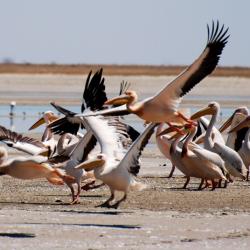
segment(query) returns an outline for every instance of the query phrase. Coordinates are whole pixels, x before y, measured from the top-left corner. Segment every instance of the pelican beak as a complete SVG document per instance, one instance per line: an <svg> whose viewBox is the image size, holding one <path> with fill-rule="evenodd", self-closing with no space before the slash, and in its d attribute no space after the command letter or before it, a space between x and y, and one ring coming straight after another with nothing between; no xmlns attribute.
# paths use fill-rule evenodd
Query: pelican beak
<svg viewBox="0 0 250 250"><path fill-rule="evenodd" d="M190 117L191 120L194 120L199 118L200 117L207 115L213 114L213 109L210 107L206 107L202 109L197 112Z"/></svg>
<svg viewBox="0 0 250 250"><path fill-rule="evenodd" d="M180 134L184 135L184 132L181 130L182 126L181 127L175 126L171 126L169 127L158 134L156 135L157 137L160 136L174 132L178 132L172 137L172 139L175 135Z"/></svg>
<svg viewBox="0 0 250 250"><path fill-rule="evenodd" d="M125 94L108 100L103 104L106 105L120 105L118 106L125 104L127 104L129 99L129 96Z"/></svg>
<svg viewBox="0 0 250 250"><path fill-rule="evenodd" d="M220 134L221 133L227 129L232 123L235 113L233 113L223 124L219 129Z"/></svg>
<svg viewBox="0 0 250 250"><path fill-rule="evenodd" d="M40 126L45 123L45 119L43 117L41 118L30 127L29 130L32 130Z"/></svg>
<svg viewBox="0 0 250 250"><path fill-rule="evenodd" d="M241 129L246 127L250 127L250 116L248 116L248 118L247 116L245 120L244 120L236 126L229 131L229 133L235 132Z"/></svg>
<svg viewBox="0 0 250 250"><path fill-rule="evenodd" d="M87 171L90 171L96 168L97 167L98 167L102 166L105 162L105 160L96 158L94 159L87 160L82 163L81 163L74 168L79 169L83 169Z"/></svg>
<svg viewBox="0 0 250 250"><path fill-rule="evenodd" d="M45 150L40 153L39 154L39 155L47 157L49 156L49 150Z"/></svg>

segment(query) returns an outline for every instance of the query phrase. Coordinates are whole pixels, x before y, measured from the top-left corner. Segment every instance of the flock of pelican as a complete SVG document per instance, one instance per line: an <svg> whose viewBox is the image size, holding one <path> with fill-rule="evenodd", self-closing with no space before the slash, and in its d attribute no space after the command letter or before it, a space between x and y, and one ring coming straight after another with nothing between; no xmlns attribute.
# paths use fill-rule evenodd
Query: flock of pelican
<svg viewBox="0 0 250 250"><path fill-rule="evenodd" d="M105 90L105 81L102 75L102 68L93 75L91 71L86 79L80 113L73 112L54 103L50 104L64 115L60 116L51 111L46 111L43 116L29 129L34 129L45 123L45 129L41 140L34 139L24 136L0 126L0 140L8 146L24 152L30 155L8 159L6 147L0 147L0 175L9 175L15 178L28 179L46 178L50 183L57 185L65 184L69 187L72 197L71 204L79 203L81 190L87 190L106 185L110 190L110 196L100 207L117 208L127 197L128 190L143 190L146 186L136 178L141 166L140 157L151 136L155 132L157 146L163 155L172 162L173 167L169 177L171 177L176 167L187 177L183 188L186 188L191 177L200 178L199 190L212 186L212 190L221 186L224 180L224 187L236 178L248 179L250 160L250 146L249 137L250 118L246 107L237 108L232 116L224 123L220 129L216 129L216 121L221 106L216 102L210 103L204 108L188 118L178 110L183 96L216 68L222 52L229 38L228 30L213 21L212 27L207 26L208 38L205 48L198 58L185 70L165 87L152 97L139 101L136 92L130 89L129 84L122 82L120 87L119 96L108 100ZM132 113L140 117L146 126L141 134L125 122L121 117ZM230 126L230 130L226 142L221 134ZM116 191L124 192L122 198L118 200L115 195ZM81 186L82 180L85 180L85 185ZM205 116L207 115L211 116L209 121ZM98 186L96 180L102 181Z"/></svg>

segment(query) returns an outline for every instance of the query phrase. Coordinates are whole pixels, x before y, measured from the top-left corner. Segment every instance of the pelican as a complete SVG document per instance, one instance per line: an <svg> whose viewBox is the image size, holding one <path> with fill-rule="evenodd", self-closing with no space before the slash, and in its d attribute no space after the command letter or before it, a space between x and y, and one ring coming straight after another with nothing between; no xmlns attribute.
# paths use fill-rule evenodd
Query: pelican
<svg viewBox="0 0 250 250"><path fill-rule="evenodd" d="M28 180L32 179L45 178L51 183L57 185L62 185L66 182L69 183L74 181L74 177L65 174L64 171L57 169L53 169L49 164L43 163L44 157L39 156L27 158L23 157L19 157L9 160L7 159L8 155L7 151L4 147L0 147L0 175L9 175L15 178L21 179Z"/></svg>
<svg viewBox="0 0 250 250"><path fill-rule="evenodd" d="M212 136L212 135L213 129L217 119L220 109L220 104L216 102L212 102L207 105L208 106L197 112L191 116L191 119L196 119L202 116L207 115L212 115L212 117L208 126L204 139L204 147L209 150L220 155L224 162L225 162L225 166L231 176L240 177L241 179L245 179L245 176L246 168L240 156L236 151L225 145L225 143L222 137L223 136L218 137L219 133L213 135L218 135L216 136Z"/></svg>
<svg viewBox="0 0 250 250"><path fill-rule="evenodd" d="M228 132L230 133L239 131L243 129L243 128L247 128L247 133L246 131L245 136L241 146L238 152L241 157L247 168L247 174L246 179L249 180L249 175L250 157L250 143L249 139L250 131L250 116L247 116L244 120Z"/></svg>
<svg viewBox="0 0 250 250"><path fill-rule="evenodd" d="M156 124L152 123L148 125L145 129L129 148L127 152L125 153L118 136L113 126L110 126L106 120L99 117L91 117L82 118L89 127L99 142L101 147L101 153L96 155L93 159L87 160L76 167L77 169L82 168L87 171L94 170L95 177L110 187L111 196L103 203L99 206L111 208L109 207L117 208L121 202L126 200L129 189L136 190L141 190L145 187L142 183L138 182L134 179L133 175L137 175L140 167L138 160L142 150L144 148L153 132ZM115 190L124 192L123 197L119 200L115 202Z"/></svg>
<svg viewBox="0 0 250 250"><path fill-rule="evenodd" d="M46 111L41 118L30 127L29 130L32 130L36 128L45 123L46 123L46 127L42 136L42 138L41 140L43 144L49 148L51 155L55 153L57 144L57 140L54 137L52 133L50 128L48 126L50 123L58 119L59 117L54 112L50 111Z"/></svg>
<svg viewBox="0 0 250 250"><path fill-rule="evenodd" d="M222 160L218 155L203 148L198 145L192 141L197 131L197 127L195 126L185 125L184 129L190 132L188 136L185 140L182 148L179 147L179 143L183 136L183 132L181 130L177 130L178 134L176 139L171 143L170 151L171 159L173 163L180 171L184 173L187 179L183 187L186 188L189 182L191 177L201 178L201 182L198 189L201 190L204 180L211 180L213 185L212 191L216 186L215 180L226 179L225 175L222 173L225 171L224 164ZM167 133L173 131L174 127L170 127L162 132L161 134Z"/></svg>
<svg viewBox="0 0 250 250"><path fill-rule="evenodd" d="M166 123L161 123L157 126L156 133L156 137L155 135L156 141L156 143L159 149L164 156L171 161L170 150L171 145L172 141L173 138L171 138L166 135L161 135L161 134L164 130L164 124ZM200 121L198 121L197 132L193 139L195 140L196 138L200 136L202 132L200 124ZM168 176L168 178L170 178L172 177L175 170L175 166L172 162L172 167L170 172Z"/></svg>
<svg viewBox="0 0 250 250"><path fill-rule="evenodd" d="M91 112L83 114L79 114L76 116L84 116L120 114L127 114L132 113L138 116L147 122L171 122L184 124L188 122L193 123L191 121L178 111L178 108L183 96L188 93L191 89L214 70L218 62L223 49L227 42L229 35L227 35L228 28L224 31L224 24L221 28L218 21L216 25L212 22L212 31L207 25L208 35L208 40L205 48L199 57L182 73L159 92L156 95L139 102L136 92L131 90L126 91L124 95L106 101L105 104L110 105L118 104L123 106L97 112Z"/></svg>
<svg viewBox="0 0 250 250"><path fill-rule="evenodd" d="M249 114L248 108L243 106L238 108L233 112L233 113L224 123L220 128L219 130L222 132L228 128L231 124L230 130L231 129L235 127L246 118ZM248 128L244 127L243 128L239 130L234 132L232 131L229 133L227 138L226 145L237 151L238 153L242 145L242 143L245 137ZM246 164L245 164L246 166L248 165Z"/></svg>

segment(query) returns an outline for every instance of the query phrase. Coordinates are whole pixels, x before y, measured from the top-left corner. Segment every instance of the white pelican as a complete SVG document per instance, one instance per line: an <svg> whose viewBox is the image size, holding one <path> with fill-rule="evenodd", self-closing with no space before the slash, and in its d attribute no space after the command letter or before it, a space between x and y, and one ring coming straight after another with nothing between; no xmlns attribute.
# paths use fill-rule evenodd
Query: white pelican
<svg viewBox="0 0 250 250"><path fill-rule="evenodd" d="M178 147L179 143L183 136L182 131L176 130L179 134L176 139L172 142L170 150L171 159L173 163L180 171L184 173L187 179L183 187L185 189L189 182L191 177L201 178L201 182L198 189L201 189L203 184L204 180L211 180L213 185L212 191L216 186L215 180L226 179L225 175L222 173L225 171L224 164L222 160L218 155L203 148L198 145L192 141L196 133L197 128L194 126L185 125L185 130L191 130L188 136L184 141L182 149ZM167 133L173 131L174 127L170 127L161 133Z"/></svg>
<svg viewBox="0 0 250 250"><path fill-rule="evenodd" d="M244 119L246 120L244 120L232 129L231 129L229 133L236 132L237 132L243 129L243 128L247 128L247 133L246 131L245 136L240 148L238 151L238 152L241 157L247 168L247 180L249 179L249 175L250 157L250 143L249 139L250 133L250 116L249 116Z"/></svg>
<svg viewBox="0 0 250 250"><path fill-rule="evenodd" d="M246 118L249 114L248 108L243 106L236 109L233 113L224 123L220 128L219 130L222 132L228 128L231 124L230 130L231 129L235 127ZM226 145L232 148L236 151L238 152L240 149L242 145L242 143L245 137L248 128L244 127L243 128L237 131L231 131L228 135L226 142Z"/></svg>
<svg viewBox="0 0 250 250"><path fill-rule="evenodd" d="M213 137L212 135L213 129L215 132L214 126L216 122L220 109L220 104L216 102L212 102L208 104L208 106L197 112L191 116L191 119L196 119L202 116L207 115L212 115L211 119L206 132L204 139L204 148L220 155L224 162L225 162L225 166L231 176L240 177L241 179L245 179L246 168L240 156L236 151L225 145L225 143L221 135L213 133Z"/></svg>
<svg viewBox="0 0 250 250"><path fill-rule="evenodd" d="M27 180L41 178L45 178L51 183L57 185L63 185L65 182L69 183L74 181L74 177L67 175L61 170L52 168L49 164L43 163L45 157L37 156L28 158L22 157L17 157L11 160L7 160L8 155L6 150L4 147L0 147L0 175L9 175L15 178Z"/></svg>
<svg viewBox="0 0 250 250"><path fill-rule="evenodd" d="M156 133L156 143L160 151L167 159L171 161L170 150L171 144L173 140L174 139L169 136L165 135L161 135L161 134L164 130L164 124L166 123L161 123L157 126ZM200 121L198 121L197 132L193 138L194 140L201 135L202 132L200 124ZM167 178L171 178L172 177L175 170L175 166L172 162L172 167L170 172Z"/></svg>
<svg viewBox="0 0 250 250"><path fill-rule="evenodd" d="M123 106L97 112L91 112L83 114L78 114L77 116L109 115L114 114L119 115L120 113L125 114L133 113L148 122L171 122L183 124L187 122L193 123L177 110L178 108L183 96L188 93L191 89L214 70L218 62L223 49L227 42L229 35L227 35L228 28L224 31L224 25L219 28L219 22L215 25L213 21L212 26L212 31L207 25L208 35L208 40L205 48L199 57L182 73L154 96L141 101L137 101L137 94L133 90L126 91L124 95L112 99L105 102L105 104L110 105L118 104Z"/></svg>
<svg viewBox="0 0 250 250"><path fill-rule="evenodd" d="M142 151L153 132L156 125L152 123L146 127L143 133L135 140L126 153L123 148L114 127L110 126L106 120L98 117L86 117L84 120L94 134L101 146L101 153L99 154L93 159L84 162L75 168L82 168L87 171L94 170L95 177L110 187L111 197L100 206L117 208L121 202L125 200L127 196L127 192L131 189L140 190L144 188L143 184L136 181L133 176L139 172L140 165L138 159ZM124 192L124 196L113 204L110 204L115 201L115 191L120 191Z"/></svg>

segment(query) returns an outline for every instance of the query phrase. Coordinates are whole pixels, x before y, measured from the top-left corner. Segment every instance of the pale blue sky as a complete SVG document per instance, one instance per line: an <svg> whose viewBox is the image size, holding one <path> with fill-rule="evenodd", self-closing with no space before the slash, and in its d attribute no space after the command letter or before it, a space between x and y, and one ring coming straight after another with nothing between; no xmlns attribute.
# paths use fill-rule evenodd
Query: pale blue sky
<svg viewBox="0 0 250 250"><path fill-rule="evenodd" d="M244 0L122 0L30 0L0 0L0 62L9 57L16 62L48 63L55 62L59 63L120 64L132 64L177 65L190 64L200 53L205 45L207 37L206 24L211 24L212 19L217 20L229 27L231 36L221 58L220 65L229 66L250 66L250 0Z"/></svg>

